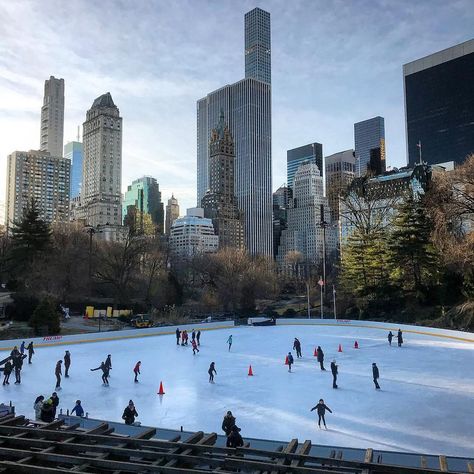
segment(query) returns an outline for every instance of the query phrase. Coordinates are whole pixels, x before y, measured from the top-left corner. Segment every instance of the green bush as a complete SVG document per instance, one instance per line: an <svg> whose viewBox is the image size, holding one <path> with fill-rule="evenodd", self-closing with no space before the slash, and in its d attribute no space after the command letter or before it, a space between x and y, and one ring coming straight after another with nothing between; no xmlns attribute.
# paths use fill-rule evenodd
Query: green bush
<svg viewBox="0 0 474 474"><path fill-rule="evenodd" d="M54 335L60 333L60 322L61 314L57 305L50 298L46 298L39 303L35 309L29 321L30 326L32 327L37 335L42 335L45 331L49 335Z"/></svg>

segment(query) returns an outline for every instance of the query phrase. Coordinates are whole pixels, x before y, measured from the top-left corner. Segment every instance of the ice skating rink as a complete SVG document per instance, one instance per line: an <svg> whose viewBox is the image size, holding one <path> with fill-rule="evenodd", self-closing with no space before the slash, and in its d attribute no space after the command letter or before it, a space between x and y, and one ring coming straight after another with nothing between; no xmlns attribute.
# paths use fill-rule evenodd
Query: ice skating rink
<svg viewBox="0 0 474 474"><path fill-rule="evenodd" d="M69 378L62 381L59 408L72 410L76 399L81 399L84 409L90 417L119 421L130 398L134 400L141 424L159 427L221 433L221 422L226 410L232 410L244 437L259 437L286 441L292 438L311 439L313 443L472 457L474 449L474 344L430 336L404 333L405 345L398 349L395 337L391 348L387 342L385 330L349 327L309 326L246 327L202 332L200 353L194 356L191 347L177 346L174 335L37 348L32 365L24 364L21 386L14 385L14 374L9 386L0 387L0 401L14 403L18 414L34 417L33 402L37 395L50 396L55 386L54 367L66 349L70 350L72 361ZM284 364L285 356L292 348L295 335L302 342L303 359L296 360L291 374ZM316 412L309 412L321 397L334 413L326 413L327 431L318 429ZM109 388L101 385L101 371L91 372L108 354L112 354L112 368ZM312 351L318 344L324 349L326 373L320 370ZM335 357L339 367L338 390L333 389L330 362ZM373 388L371 362L376 362L380 371L380 392ZM209 384L207 370L213 360L216 364L215 384ZM134 383L132 370L139 359L142 363L139 383ZM160 397L156 394L162 380L166 394ZM233 346L229 353L226 341L233 334ZM254 373L253 378L247 375L250 363ZM356 339L360 349L352 348ZM343 353L336 352L340 343Z"/></svg>

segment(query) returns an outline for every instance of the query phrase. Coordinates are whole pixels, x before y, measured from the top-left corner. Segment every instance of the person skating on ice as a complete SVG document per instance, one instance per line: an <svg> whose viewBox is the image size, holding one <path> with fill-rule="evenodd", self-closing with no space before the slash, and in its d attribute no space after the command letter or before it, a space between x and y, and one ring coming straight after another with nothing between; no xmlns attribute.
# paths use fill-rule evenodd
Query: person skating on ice
<svg viewBox="0 0 474 474"><path fill-rule="evenodd" d="M56 414L60 399L59 398L57 394L57 392L53 392L51 396L52 403L53 407L53 417L56 418Z"/></svg>
<svg viewBox="0 0 474 474"><path fill-rule="evenodd" d="M197 354L195 353L200 351L199 350L199 348L198 350L196 339L192 339L191 343L192 345L193 355Z"/></svg>
<svg viewBox="0 0 474 474"><path fill-rule="evenodd" d="M135 421L135 418L139 416L132 400L130 400L128 406L125 408L123 413L122 418L125 422L125 424L129 425L133 425Z"/></svg>
<svg viewBox="0 0 474 474"><path fill-rule="evenodd" d="M231 349L232 343L232 336L231 334L228 338L227 342L228 346L228 351L232 350Z"/></svg>
<svg viewBox="0 0 474 474"><path fill-rule="evenodd" d="M175 332L176 336L176 344L179 345L180 335L181 337L181 332L178 327Z"/></svg>
<svg viewBox="0 0 474 474"><path fill-rule="evenodd" d="M11 352L10 355L13 358L11 359L15 359L16 357L20 356L20 352L18 350L17 346L14 346L14 347Z"/></svg>
<svg viewBox="0 0 474 474"><path fill-rule="evenodd" d="M380 389L380 387L378 383L379 376L379 370L376 364L377 363L372 363L372 368L373 380L376 389Z"/></svg>
<svg viewBox="0 0 474 474"><path fill-rule="evenodd" d="M76 414L76 416L83 417L84 415L84 410L81 404L81 400L76 400L76 401L75 405L71 411L71 415Z"/></svg>
<svg viewBox="0 0 474 474"><path fill-rule="evenodd" d="M393 334L390 330L387 337L390 347L392 344Z"/></svg>
<svg viewBox="0 0 474 474"><path fill-rule="evenodd" d="M215 362L211 362L210 366L208 370L209 377L209 381L210 383L214 383L214 372L217 376L217 372L215 368Z"/></svg>
<svg viewBox="0 0 474 474"><path fill-rule="evenodd" d="M338 388L337 383L338 367L336 364L336 360L333 360L331 363L331 370L333 377L333 388L336 389Z"/></svg>
<svg viewBox="0 0 474 474"><path fill-rule="evenodd" d="M92 369L89 370L93 371L102 370L102 379L104 387L109 385L108 379L109 373L109 369L103 361L98 368Z"/></svg>
<svg viewBox="0 0 474 474"><path fill-rule="evenodd" d="M23 362L21 355L19 355L13 358L13 365L15 372L15 384L21 384L21 373Z"/></svg>
<svg viewBox="0 0 474 474"><path fill-rule="evenodd" d="M202 331L198 330L196 336L197 341L197 345L200 346L200 340L201 332Z"/></svg>
<svg viewBox="0 0 474 474"><path fill-rule="evenodd" d="M20 354L23 355L25 351L25 345L26 345L25 341L22 341L21 345L20 346Z"/></svg>
<svg viewBox="0 0 474 474"><path fill-rule="evenodd" d="M291 372L291 367L294 362L294 359L290 351L287 356L288 364L288 371Z"/></svg>
<svg viewBox="0 0 474 474"><path fill-rule="evenodd" d="M111 354L108 354L108 355L105 362L105 366L107 367L108 371L112 370Z"/></svg>
<svg viewBox="0 0 474 474"><path fill-rule="evenodd" d="M191 338L191 342L195 340L196 336L195 328L194 330L193 328Z"/></svg>
<svg viewBox="0 0 474 474"><path fill-rule="evenodd" d="M233 427L234 425L235 427L235 422L236 420L231 411L227 411L227 412L223 419L222 425L222 429L225 433L226 436L229 436Z"/></svg>
<svg viewBox="0 0 474 474"><path fill-rule="evenodd" d="M68 378L69 376L69 370L71 363L71 356L69 351L67 349L65 352L64 359L65 373L65 377Z"/></svg>
<svg viewBox="0 0 474 474"><path fill-rule="evenodd" d="M312 411L317 410L318 416L318 425L320 429L321 427L321 421L322 419L325 428L327 429L326 423L325 420L325 412L326 410L332 413L332 410L326 405L325 404L323 399L320 399L317 405L313 407L310 411Z"/></svg>
<svg viewBox="0 0 474 474"><path fill-rule="evenodd" d="M138 383L138 374L140 374L140 371L141 361L138 361L135 366L133 370L133 371L135 375L134 382Z"/></svg>
<svg viewBox="0 0 474 474"><path fill-rule="evenodd" d="M33 341L32 341L28 344L27 348L28 354L28 364L31 364L32 362L32 357L35 352L34 353Z"/></svg>
<svg viewBox="0 0 474 474"><path fill-rule="evenodd" d="M41 414L44 402L44 396L41 395L36 398L36 399L33 406L35 413L35 420L41 420Z"/></svg>
<svg viewBox="0 0 474 474"><path fill-rule="evenodd" d="M398 348L399 347L401 347L403 343L403 339L402 332L399 328L397 335Z"/></svg>
<svg viewBox="0 0 474 474"><path fill-rule="evenodd" d="M57 361L55 369L56 383L56 390L60 390L61 389L61 385L62 365L62 360L58 360L60 361Z"/></svg>
<svg viewBox="0 0 474 474"><path fill-rule="evenodd" d="M9 379L11 374L13 370L13 364L12 364L9 359L5 364L3 369L4 375L3 385L9 385Z"/></svg>
<svg viewBox="0 0 474 474"><path fill-rule="evenodd" d="M297 359L298 358L302 357L301 348L301 344L299 340L295 337L294 341L293 350L296 350Z"/></svg>
<svg viewBox="0 0 474 474"><path fill-rule="evenodd" d="M324 367L324 355L323 351L319 345L317 348L317 361L319 362L321 371L322 370L323 371L327 370Z"/></svg>

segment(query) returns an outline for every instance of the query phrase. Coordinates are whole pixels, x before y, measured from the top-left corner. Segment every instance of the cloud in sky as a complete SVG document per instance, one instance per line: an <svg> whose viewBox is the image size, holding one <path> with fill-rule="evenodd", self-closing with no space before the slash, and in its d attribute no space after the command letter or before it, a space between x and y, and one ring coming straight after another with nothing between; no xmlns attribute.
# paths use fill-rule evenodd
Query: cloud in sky
<svg viewBox="0 0 474 474"><path fill-rule="evenodd" d="M267 1L201 0L156 0L132 2L124 0L42 0L17 0L0 4L0 191L2 197L5 193L6 156L12 151L38 148L40 114L44 80L51 75L64 78L66 85L65 142L74 139L89 107L97 96L110 90L123 118L123 189L134 179L146 174L158 178L165 202L174 191L183 209L195 205L196 185L196 100L217 88L240 79L244 76L243 15L257 5L272 14L273 188L286 181L286 150L314 141L322 142L324 155L353 147L353 123L377 115L385 116L388 163L399 167L406 163L403 99L402 64L472 38L474 15L473 0L397 0L271 0Z"/></svg>

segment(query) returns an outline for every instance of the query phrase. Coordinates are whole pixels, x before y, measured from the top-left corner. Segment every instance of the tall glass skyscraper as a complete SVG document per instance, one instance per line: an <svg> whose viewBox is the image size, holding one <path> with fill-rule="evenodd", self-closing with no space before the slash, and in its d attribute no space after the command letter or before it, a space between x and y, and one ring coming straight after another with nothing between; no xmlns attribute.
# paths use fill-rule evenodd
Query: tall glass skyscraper
<svg viewBox="0 0 474 474"><path fill-rule="evenodd" d="M271 155L271 87L269 82L247 77L231 85L227 85L209 94L197 102L197 199L198 207L209 186L209 142L212 129L223 111L235 144L235 191L239 209L243 213L245 246L250 253L271 256L273 252L272 221L272 178ZM254 28L259 28L258 21Z"/></svg>
<svg viewBox="0 0 474 474"><path fill-rule="evenodd" d="M64 157L70 160L71 166L70 193L70 200L80 195L82 186L82 177L83 169L82 171L83 161L83 145L81 142L73 141L67 143L64 148Z"/></svg>
<svg viewBox="0 0 474 474"><path fill-rule="evenodd" d="M324 173L322 144L315 142L310 144L293 149L287 151L287 186L293 189L294 178L299 167L301 165L306 162L316 164L322 177Z"/></svg>
<svg viewBox="0 0 474 474"><path fill-rule="evenodd" d="M356 176L364 176L369 171L374 175L378 175L386 171L385 142L385 138L384 117L377 116L373 118L359 122L354 124L354 136L356 164Z"/></svg>
<svg viewBox="0 0 474 474"><path fill-rule="evenodd" d="M245 14L245 78L253 78L271 84L271 40L270 13L258 8L256 8Z"/></svg>
<svg viewBox="0 0 474 474"><path fill-rule="evenodd" d="M474 152L474 39L409 63L403 66L408 164L412 166L420 161L420 148L417 143L421 143L422 160L430 165L452 161L458 164L462 163L467 155Z"/></svg>

